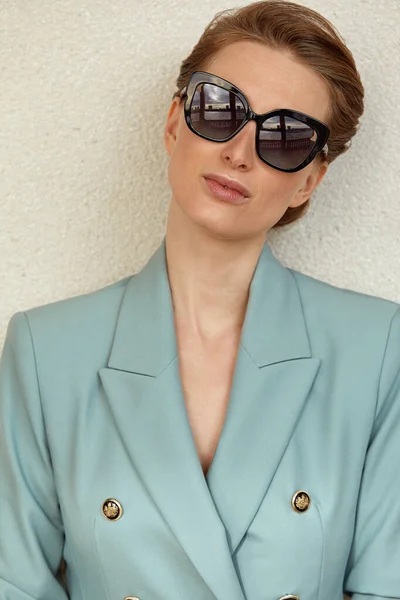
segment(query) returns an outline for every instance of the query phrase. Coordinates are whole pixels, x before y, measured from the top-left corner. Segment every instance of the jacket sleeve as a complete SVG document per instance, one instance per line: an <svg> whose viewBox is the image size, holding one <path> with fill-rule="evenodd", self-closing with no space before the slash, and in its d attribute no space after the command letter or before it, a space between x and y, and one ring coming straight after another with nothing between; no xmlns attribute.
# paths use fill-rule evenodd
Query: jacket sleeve
<svg viewBox="0 0 400 600"><path fill-rule="evenodd" d="M53 478L51 460L46 440L45 426L41 409L40 392L35 363L35 354L28 321L24 312L17 312L10 319L0 360L0 600L67 600L68 596L62 584L58 569L63 551L64 535L56 491Z"/></svg>
<svg viewBox="0 0 400 600"><path fill-rule="evenodd" d="M359 495L353 542L350 552L345 575L343 592L352 594L352 600L386 600L400 599L400 305L391 320L381 371L374 424L366 455Z"/></svg>

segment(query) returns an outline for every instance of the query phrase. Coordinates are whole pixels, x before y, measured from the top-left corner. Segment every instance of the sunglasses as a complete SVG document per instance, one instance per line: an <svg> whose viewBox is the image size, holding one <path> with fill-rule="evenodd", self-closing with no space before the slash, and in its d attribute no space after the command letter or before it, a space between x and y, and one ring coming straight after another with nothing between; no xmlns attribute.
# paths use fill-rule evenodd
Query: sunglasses
<svg viewBox="0 0 400 600"><path fill-rule="evenodd" d="M188 83L180 94L180 98L186 97L184 108L185 120L190 130L202 138L216 142L225 142L232 138L251 120L256 120L256 153L263 162L275 169L286 172L296 172L306 167L320 151L328 153L327 141L331 131L326 124L304 113L286 108L278 109L262 114L254 113L247 99L241 90L228 81L211 73L197 71L192 73Z"/></svg>

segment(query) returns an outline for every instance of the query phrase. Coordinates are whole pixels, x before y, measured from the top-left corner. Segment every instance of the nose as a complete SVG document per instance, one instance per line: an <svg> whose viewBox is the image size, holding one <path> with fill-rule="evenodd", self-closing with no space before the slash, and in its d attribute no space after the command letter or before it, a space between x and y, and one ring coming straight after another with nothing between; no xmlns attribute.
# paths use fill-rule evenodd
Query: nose
<svg viewBox="0 0 400 600"><path fill-rule="evenodd" d="M224 159L229 160L236 165L247 165L248 168L257 158L255 143L255 138L257 127L255 121L252 120L245 124L244 127L229 140L220 145L222 146L221 152Z"/></svg>

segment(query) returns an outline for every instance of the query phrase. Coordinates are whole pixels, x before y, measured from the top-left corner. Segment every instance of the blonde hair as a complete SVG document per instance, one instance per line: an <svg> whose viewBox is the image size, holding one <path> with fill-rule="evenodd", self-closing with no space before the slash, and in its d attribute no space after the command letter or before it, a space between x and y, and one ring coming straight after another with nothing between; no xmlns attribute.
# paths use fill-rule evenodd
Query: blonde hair
<svg viewBox="0 0 400 600"><path fill-rule="evenodd" d="M364 110L364 89L352 54L338 32L330 22L316 11L300 4L283 0L261 0L240 8L219 11L207 26L188 57L182 61L176 83L177 89L172 98L179 96L194 71L207 70L207 66L214 58L220 49L232 43L245 40L255 42L274 50L285 52L298 62L309 67L323 78L329 89L330 100L329 113L325 121L331 130L328 145L329 149L328 154L318 154L315 160L324 160L329 164L350 148L352 138L359 128L359 120ZM310 198L299 207L289 208L273 228L279 227L295 222L307 212L310 202Z"/></svg>

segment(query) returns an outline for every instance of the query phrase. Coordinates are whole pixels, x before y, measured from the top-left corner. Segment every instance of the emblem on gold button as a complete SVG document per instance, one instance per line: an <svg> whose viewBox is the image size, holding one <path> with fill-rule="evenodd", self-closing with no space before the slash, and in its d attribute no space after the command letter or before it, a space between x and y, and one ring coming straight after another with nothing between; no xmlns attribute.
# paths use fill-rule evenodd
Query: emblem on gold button
<svg viewBox="0 0 400 600"><path fill-rule="evenodd" d="M105 517L109 520L115 521L121 518L123 512L122 505L114 498L109 498L105 500L102 506L102 511Z"/></svg>
<svg viewBox="0 0 400 600"><path fill-rule="evenodd" d="M291 502L293 509L297 512L302 513L308 510L311 502L309 494L303 490L298 490L293 496ZM294 595L293 598L297 598Z"/></svg>

